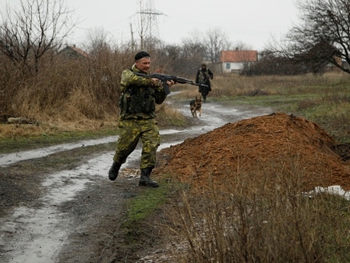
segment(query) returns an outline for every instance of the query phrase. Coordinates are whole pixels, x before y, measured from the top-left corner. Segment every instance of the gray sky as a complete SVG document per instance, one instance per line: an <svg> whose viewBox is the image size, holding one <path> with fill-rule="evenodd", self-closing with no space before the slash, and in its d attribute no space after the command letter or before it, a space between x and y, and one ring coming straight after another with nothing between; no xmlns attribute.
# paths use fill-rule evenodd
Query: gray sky
<svg viewBox="0 0 350 263"><path fill-rule="evenodd" d="M145 21L151 23L154 34L168 44L180 44L184 38L200 37L210 30L220 29L232 44L243 43L252 48L258 50L263 49L272 38L279 40L298 20L299 12L296 7L295 0L175 0L68 0L67 4L70 9L74 9L76 18L81 21L70 38L68 44L83 44L91 30L103 29L110 39L118 43L125 42L131 38L131 25L134 32L134 38L138 40L140 3L144 4L144 8L151 8L158 15L150 16L154 18ZM20 0L0 0L1 1L13 5Z"/></svg>

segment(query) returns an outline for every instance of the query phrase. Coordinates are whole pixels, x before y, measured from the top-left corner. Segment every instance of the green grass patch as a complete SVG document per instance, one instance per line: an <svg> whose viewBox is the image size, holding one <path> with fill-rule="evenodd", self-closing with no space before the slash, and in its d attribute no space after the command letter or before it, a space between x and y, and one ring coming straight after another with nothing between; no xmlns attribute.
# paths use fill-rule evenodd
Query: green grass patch
<svg viewBox="0 0 350 263"><path fill-rule="evenodd" d="M237 105L252 105L264 107L270 107L285 111L288 111L297 107L299 101L304 100L315 99L314 95L312 94L303 94L299 95L277 95L255 96L238 96L231 99L232 103Z"/></svg>
<svg viewBox="0 0 350 263"><path fill-rule="evenodd" d="M28 150L60 144L65 143L75 142L80 140L84 140L95 139L107 136L111 136L116 135L116 129L102 129L104 130L86 131L72 131L58 132L53 134L47 135L47 134L10 137L0 138L0 154L15 152L21 150Z"/></svg>
<svg viewBox="0 0 350 263"><path fill-rule="evenodd" d="M129 202L128 207L127 218L124 224L124 227L132 227L137 225L144 220L149 216L156 210L160 208L166 201L168 196L169 189L169 185L160 182L160 187L156 188L146 188L138 195Z"/></svg>
<svg viewBox="0 0 350 263"><path fill-rule="evenodd" d="M125 234L125 243L130 245L131 244L136 245L140 244L142 246L147 243L153 244L159 241L155 232L159 231L160 227L163 227L162 223L167 216L167 210L170 203L170 208L175 201L173 201L178 199L177 194L179 190L185 187L179 183L172 180L166 175L162 175L162 179L158 181L160 185L158 188L144 188L132 199L127 203L127 211L124 222L122 225L122 229Z"/></svg>
<svg viewBox="0 0 350 263"><path fill-rule="evenodd" d="M137 196L129 201L126 218L124 223L124 227L130 227L135 226L139 223L146 220L150 216L156 211L161 209L166 202L173 200L174 196L181 191L188 188L188 185L180 183L169 176L171 175L165 175L163 174L161 179L156 181L160 182L158 188L143 188Z"/></svg>

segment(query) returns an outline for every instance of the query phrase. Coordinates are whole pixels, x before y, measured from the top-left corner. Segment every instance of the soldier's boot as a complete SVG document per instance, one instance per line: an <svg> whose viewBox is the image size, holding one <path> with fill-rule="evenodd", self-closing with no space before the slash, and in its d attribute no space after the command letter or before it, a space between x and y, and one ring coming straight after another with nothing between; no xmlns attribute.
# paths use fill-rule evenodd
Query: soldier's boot
<svg viewBox="0 0 350 263"><path fill-rule="evenodd" d="M157 187L159 186L157 182L152 180L150 177L151 172L153 168L149 167L148 168L142 169L141 170L141 176L139 182L139 186L153 187Z"/></svg>
<svg viewBox="0 0 350 263"><path fill-rule="evenodd" d="M116 180L116 179L118 175L119 170L121 166L121 164L119 163L114 161L108 173L109 179L112 181Z"/></svg>

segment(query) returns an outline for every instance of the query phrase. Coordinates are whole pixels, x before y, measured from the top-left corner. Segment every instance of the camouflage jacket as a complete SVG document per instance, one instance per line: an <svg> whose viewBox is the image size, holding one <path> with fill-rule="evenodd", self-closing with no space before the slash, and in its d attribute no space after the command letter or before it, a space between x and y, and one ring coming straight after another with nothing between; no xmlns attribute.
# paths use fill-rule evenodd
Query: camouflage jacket
<svg viewBox="0 0 350 263"><path fill-rule="evenodd" d="M128 119L149 119L155 117L155 108L156 104L160 104L164 101L167 96L163 89L162 82L156 83L151 79L146 78L135 75L133 72L140 72L134 64L131 69L127 69L122 72L121 81L121 86L120 86L122 93L119 104L120 108L120 116L121 120Z"/></svg>

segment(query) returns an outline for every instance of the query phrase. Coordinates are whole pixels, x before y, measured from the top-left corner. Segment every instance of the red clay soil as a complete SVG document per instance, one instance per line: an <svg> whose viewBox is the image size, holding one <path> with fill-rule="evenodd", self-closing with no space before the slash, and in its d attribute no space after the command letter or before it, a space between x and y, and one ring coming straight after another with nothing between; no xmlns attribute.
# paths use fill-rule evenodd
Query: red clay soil
<svg viewBox="0 0 350 263"><path fill-rule="evenodd" d="M207 184L209 177L218 182L224 183L240 174L269 174L269 178L282 174L289 176L301 176L305 190L312 190L317 186L340 185L345 190L350 190L350 178L349 145L347 145L346 154L341 156L337 151L337 144L325 131L316 124L303 118L281 113L274 113L269 115L257 117L228 124L195 138L187 139L183 143L164 149L160 152L161 161L155 170L155 174L169 174L176 177L181 181L200 186Z"/></svg>

